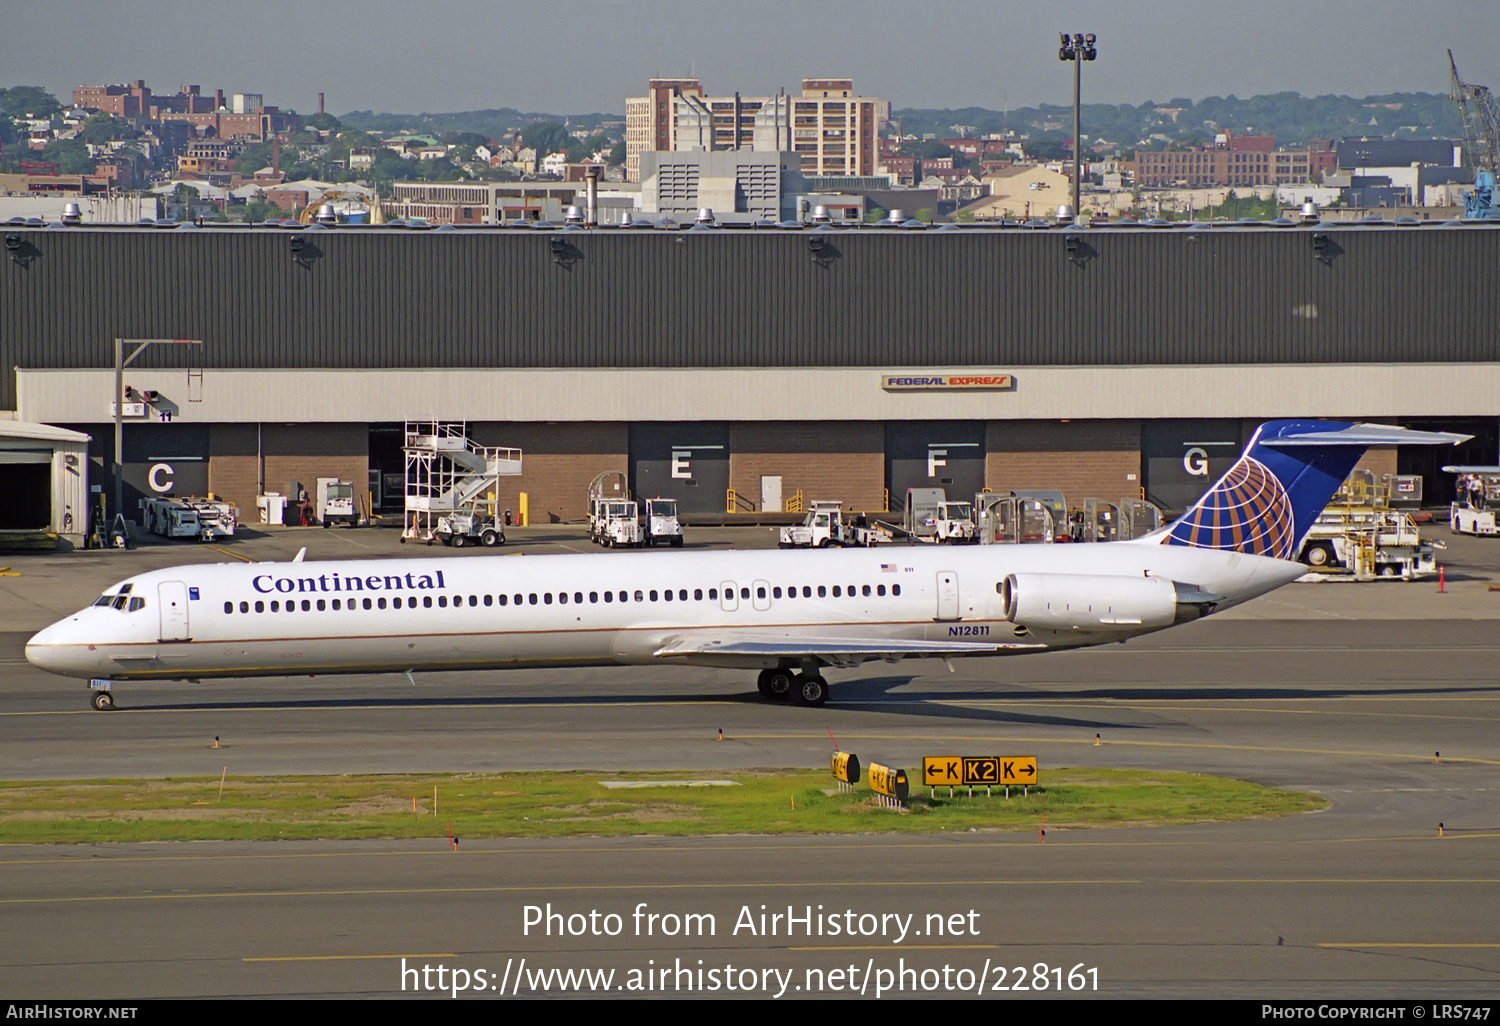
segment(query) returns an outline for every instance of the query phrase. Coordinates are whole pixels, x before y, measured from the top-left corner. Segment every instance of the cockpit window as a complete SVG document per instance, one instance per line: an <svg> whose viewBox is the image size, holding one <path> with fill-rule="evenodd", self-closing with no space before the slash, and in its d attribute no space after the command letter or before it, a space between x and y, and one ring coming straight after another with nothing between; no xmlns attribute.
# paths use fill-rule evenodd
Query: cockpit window
<svg viewBox="0 0 1500 1026"><path fill-rule="evenodd" d="M115 596L107 594L101 596L92 604L95 606L109 606L113 601Z"/></svg>
<svg viewBox="0 0 1500 1026"><path fill-rule="evenodd" d="M144 599L139 597L133 597L129 599L128 611L132 612L136 611L144 607L146 603Z"/></svg>
<svg viewBox="0 0 1500 1026"><path fill-rule="evenodd" d="M125 594L120 594L114 598L112 605L115 610L125 610L128 600L128 596Z"/></svg>
<svg viewBox="0 0 1500 1026"><path fill-rule="evenodd" d="M120 595L126 595L130 594L133 585L130 583L126 583L121 586L119 592Z"/></svg>

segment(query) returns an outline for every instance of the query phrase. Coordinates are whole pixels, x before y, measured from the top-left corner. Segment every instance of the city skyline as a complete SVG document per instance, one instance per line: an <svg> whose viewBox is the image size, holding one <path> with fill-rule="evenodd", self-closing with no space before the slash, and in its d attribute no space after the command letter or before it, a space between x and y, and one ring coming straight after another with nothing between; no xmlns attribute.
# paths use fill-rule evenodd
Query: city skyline
<svg viewBox="0 0 1500 1026"><path fill-rule="evenodd" d="M770 0L747 19L743 6L670 0L558 0L544 29L518 5L449 0L426 3L418 22L410 4L388 0L324 4L315 30L269 28L301 23L307 8L276 0L258 6L253 26L225 6L223 19L161 0L79 1L56 8L13 10L0 46L1 85L40 85L66 103L75 86L143 79L157 92L176 92L181 84L264 94L268 103L311 114L321 91L331 114L360 109L415 114L505 107L553 114L617 112L654 77L698 77L709 91L766 95L798 88L803 77L852 77L857 90L901 108L1006 108L1071 103L1071 70L1056 57L1058 31L1097 32L1100 57L1084 71L1085 103L1130 103L1283 92L1361 96L1403 92L1447 92L1447 47L1452 47L1464 79L1500 88L1500 55L1469 41L1500 37L1500 4L1476 0L1432 4L1415 20L1408 4L1330 0L1313 11L1290 0L1267 0L1251 14L1236 8L1211 10L1180 0L1133 6L1080 0L1043 10L1001 8L971 0L938 0L924 8L922 30L958 38L925 44L908 8L883 0L854 6L825 0ZM589 69L587 78L569 74L570 65Z"/></svg>

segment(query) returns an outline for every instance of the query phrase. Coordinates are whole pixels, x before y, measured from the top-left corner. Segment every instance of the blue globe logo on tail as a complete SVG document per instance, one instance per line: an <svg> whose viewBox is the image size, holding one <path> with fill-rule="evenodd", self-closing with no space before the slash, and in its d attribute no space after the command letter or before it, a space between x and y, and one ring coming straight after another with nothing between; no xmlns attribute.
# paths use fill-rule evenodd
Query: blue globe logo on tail
<svg viewBox="0 0 1500 1026"><path fill-rule="evenodd" d="M1247 453L1171 528L1164 543L1225 550L1284 559L1293 559L1298 538L1292 501L1282 484L1267 466Z"/></svg>
<svg viewBox="0 0 1500 1026"><path fill-rule="evenodd" d="M1257 428L1240 459L1204 496L1159 536L1162 544L1228 551L1293 560L1308 530L1368 446L1455 444L1468 436L1417 431L1394 426L1326 421L1269 421Z"/></svg>

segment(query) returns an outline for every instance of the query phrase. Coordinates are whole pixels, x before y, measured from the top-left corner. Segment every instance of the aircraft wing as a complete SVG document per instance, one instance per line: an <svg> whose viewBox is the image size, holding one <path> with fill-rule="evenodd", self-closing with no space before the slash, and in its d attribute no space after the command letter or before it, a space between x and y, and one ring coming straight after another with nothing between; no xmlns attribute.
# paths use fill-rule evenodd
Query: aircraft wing
<svg viewBox="0 0 1500 1026"><path fill-rule="evenodd" d="M709 638L681 638L672 640L652 653L659 658L690 656L747 656L785 658L814 657L839 666L853 665L873 659L892 661L907 657L934 658L998 654L1002 652L1040 651L1046 648L1045 644L1012 642L995 643L868 638L850 639L751 635Z"/></svg>

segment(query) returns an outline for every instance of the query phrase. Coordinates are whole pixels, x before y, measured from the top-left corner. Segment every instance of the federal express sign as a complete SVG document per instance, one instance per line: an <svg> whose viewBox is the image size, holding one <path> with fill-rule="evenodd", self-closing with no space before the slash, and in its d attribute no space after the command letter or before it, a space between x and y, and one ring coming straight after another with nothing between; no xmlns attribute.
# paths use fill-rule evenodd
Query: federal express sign
<svg viewBox="0 0 1500 1026"><path fill-rule="evenodd" d="M889 374L882 377L882 389L889 391L935 390L949 391L954 390L1014 390L1015 380L1011 374L965 372L959 373L942 373L919 371L900 374Z"/></svg>

